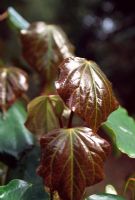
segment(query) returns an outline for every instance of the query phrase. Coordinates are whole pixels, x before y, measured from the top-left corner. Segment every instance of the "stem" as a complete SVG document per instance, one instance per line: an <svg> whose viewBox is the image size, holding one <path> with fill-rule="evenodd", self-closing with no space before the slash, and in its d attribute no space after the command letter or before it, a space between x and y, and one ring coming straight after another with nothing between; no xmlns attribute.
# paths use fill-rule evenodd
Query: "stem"
<svg viewBox="0 0 135 200"><path fill-rule="evenodd" d="M71 111L68 123L68 128L71 128L72 126L72 122L74 114L74 113L75 112Z"/></svg>
<svg viewBox="0 0 135 200"><path fill-rule="evenodd" d="M55 108L51 100L50 99L49 97L49 101L52 107L54 113L59 122L60 128L63 128L63 123L61 117L58 116L55 110Z"/></svg>
<svg viewBox="0 0 135 200"><path fill-rule="evenodd" d="M10 7L9 7L7 11L7 18L8 18L10 22L13 26L14 27L19 30L23 29L27 29L29 26L30 25L29 22L24 19L14 8Z"/></svg>
<svg viewBox="0 0 135 200"><path fill-rule="evenodd" d="M5 12L4 13L0 15L0 21L4 21L3 20L7 19L8 15L8 12L7 11Z"/></svg>

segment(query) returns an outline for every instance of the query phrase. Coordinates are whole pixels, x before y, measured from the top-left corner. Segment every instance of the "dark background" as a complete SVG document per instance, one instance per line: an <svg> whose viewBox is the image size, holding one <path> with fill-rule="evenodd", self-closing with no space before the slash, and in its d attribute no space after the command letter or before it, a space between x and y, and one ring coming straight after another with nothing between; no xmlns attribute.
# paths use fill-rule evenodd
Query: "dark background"
<svg viewBox="0 0 135 200"><path fill-rule="evenodd" d="M113 84L113 87L122 105L127 108L130 114L135 115L135 42L135 0L124 1L126 0L0 0L0 13L6 10L7 7L12 6L18 10L29 22L38 21L43 21L50 23L59 24L65 31L76 48L76 55L82 57L96 61L101 67ZM22 59L20 59L20 50L19 41L14 31L10 29L8 24L3 21L0 24L0 59L7 64L18 63L21 65Z"/></svg>

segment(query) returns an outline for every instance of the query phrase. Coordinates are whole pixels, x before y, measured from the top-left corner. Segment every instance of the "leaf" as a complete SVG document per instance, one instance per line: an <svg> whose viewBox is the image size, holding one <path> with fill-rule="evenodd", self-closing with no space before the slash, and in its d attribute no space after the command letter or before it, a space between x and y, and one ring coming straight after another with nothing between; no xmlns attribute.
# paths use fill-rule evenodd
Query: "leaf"
<svg viewBox="0 0 135 200"><path fill-rule="evenodd" d="M68 40L67 36L61 28L55 25L48 25L43 22L35 22L37 23L32 23L28 28L21 31L21 39L24 57L30 66L40 73L41 76L46 76L46 79L50 80L54 76L56 76L56 72L57 68L56 67L62 62L64 58L73 55L73 47ZM46 73L43 72L46 71Z"/></svg>
<svg viewBox="0 0 135 200"><path fill-rule="evenodd" d="M16 11L13 7L9 7L7 11L8 17L9 20L12 25L16 28L20 30L26 28L30 27L29 26L29 23Z"/></svg>
<svg viewBox="0 0 135 200"><path fill-rule="evenodd" d="M107 194L96 194L92 195L85 200L126 200L122 197L117 195Z"/></svg>
<svg viewBox="0 0 135 200"><path fill-rule="evenodd" d="M17 98L21 96L24 92L26 92L28 88L27 75L23 70L13 67L9 67L11 68L0 68L0 108L3 110L5 110L15 102Z"/></svg>
<svg viewBox="0 0 135 200"><path fill-rule="evenodd" d="M124 189L123 195L124 194L125 195L129 190L130 192L130 198L133 200L135 199L135 174L131 175L133 176L130 176L126 182Z"/></svg>
<svg viewBox="0 0 135 200"><path fill-rule="evenodd" d="M32 183L32 185L29 190L24 196L25 198L28 197L29 197L28 200L49 200L49 195L45 192L43 183L41 177L37 176L36 171L36 169L39 164L40 151L39 146L35 146L32 150L27 152L23 157L17 164L14 168L10 168L10 169L8 172L7 181L11 180L12 179L18 179L18 178L30 183Z"/></svg>
<svg viewBox="0 0 135 200"><path fill-rule="evenodd" d="M117 110L112 113L111 114L106 122L104 123L103 128L109 136L113 137L116 144L119 150L124 153L128 155L129 157L134 158L135 158L135 123L134 119L130 117L125 109L121 107L120 106Z"/></svg>
<svg viewBox="0 0 135 200"><path fill-rule="evenodd" d="M114 186L110 184L109 184L105 186L105 192L109 194L117 195L118 194Z"/></svg>
<svg viewBox="0 0 135 200"><path fill-rule="evenodd" d="M17 180L12 180L11 182L4 186L0 186L0 200L26 200L22 197L24 197L24 195L26 192L31 186L32 185L25 182L26 181L19 180L15 179Z"/></svg>
<svg viewBox="0 0 135 200"><path fill-rule="evenodd" d="M32 135L24 126L24 122L26 118L26 112L23 105L20 101L17 101L6 113L4 117L2 113L0 113L0 152L1 154L6 153L13 156L18 159L23 151L31 147L34 143L34 139Z"/></svg>
<svg viewBox="0 0 135 200"><path fill-rule="evenodd" d="M44 134L47 133L52 130L58 128L60 128L60 119L65 108L64 103L58 95L47 95L49 96L44 95L36 98L29 103L28 108L28 116L27 120L25 124L28 129L39 137Z"/></svg>
<svg viewBox="0 0 135 200"><path fill-rule="evenodd" d="M78 128L62 129L58 129L54 130L42 137L40 141L42 153L41 164L38 169L38 174L44 179L46 186L50 188L51 191L57 191L59 195L62 200L81 200L84 194L85 188L92 185L97 183L102 180L104 176L103 169L103 163L108 155L110 151L110 147L108 143L97 135L92 133L91 129L83 127Z"/></svg>
<svg viewBox="0 0 135 200"><path fill-rule="evenodd" d="M102 122L106 121L107 118L110 113L117 108L118 104L113 94L111 85L110 83L104 74L99 68L93 61L87 61L86 59L77 57L72 57L64 60L62 64L60 66L60 74L59 79L56 83L56 87L59 94L70 109L76 113L86 121L91 129L95 132L97 131Z"/></svg>

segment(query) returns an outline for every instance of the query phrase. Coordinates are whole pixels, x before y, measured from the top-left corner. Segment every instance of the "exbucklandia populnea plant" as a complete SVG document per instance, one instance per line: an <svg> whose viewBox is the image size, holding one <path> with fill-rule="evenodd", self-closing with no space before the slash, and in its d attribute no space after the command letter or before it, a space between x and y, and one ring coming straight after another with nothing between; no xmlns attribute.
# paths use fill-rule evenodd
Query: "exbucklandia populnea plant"
<svg viewBox="0 0 135 200"><path fill-rule="evenodd" d="M5 153L13 157L18 160L14 170L9 170L7 180L19 178L18 180L13 180L7 185L0 187L0 200L10 200L10 195L14 195L14 200L23 200L30 199L41 200L45 199L56 200L81 200L85 199L90 200L122 200L125 198L114 194L96 194L86 197L85 192L86 188L100 182L104 177L104 162L110 154L110 145L108 141L99 136L99 129L102 128L110 137L112 141L121 152L125 153L130 157L135 158L135 153L134 146L135 136L133 133L135 126L133 119L127 115L126 110L120 106L113 92L111 83L97 64L93 61L75 56L73 45L70 43L65 33L59 26L53 25L49 25L43 22L35 22L30 24L21 17L13 8L9 8L7 12L2 15L1 19L7 18L10 22L17 30L22 47L22 53L26 61L36 74L40 82L39 90L39 95L28 103L26 95L29 83L28 81L29 77L25 71L16 67L7 67L3 64L0 70L0 99L1 117L0 122L2 129L0 132L0 154ZM4 136L5 132L10 130L12 133L7 138ZM132 177L126 186L125 193L128 187L130 181L134 182L134 177ZM12 168L10 162L6 161L7 166ZM26 112L25 107L27 103L27 118L26 120ZM33 174L28 178L28 173ZM127 138L129 143L125 145ZM46 191L44 190L45 185Z"/></svg>

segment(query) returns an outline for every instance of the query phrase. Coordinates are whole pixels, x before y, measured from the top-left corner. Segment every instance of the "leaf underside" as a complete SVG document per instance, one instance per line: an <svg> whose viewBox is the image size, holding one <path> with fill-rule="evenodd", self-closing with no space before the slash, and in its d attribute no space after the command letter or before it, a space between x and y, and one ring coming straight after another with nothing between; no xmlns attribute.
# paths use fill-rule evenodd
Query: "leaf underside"
<svg viewBox="0 0 135 200"><path fill-rule="evenodd" d="M58 129L54 130L42 137L40 141L41 145L42 154L41 163L40 167L38 169L38 173L44 180L46 186L50 188L50 191L57 191L59 195L62 200L78 200L83 198L85 188L94 184L102 180L104 176L103 169L103 163L110 151L110 147L108 143L97 135L92 133L91 129L83 127L78 128L64 129Z"/></svg>
<svg viewBox="0 0 135 200"><path fill-rule="evenodd" d="M0 108L3 110L5 110L15 102L17 98L23 94L23 93L27 91L28 88L27 75L23 70L13 67L8 67L10 68L0 68Z"/></svg>
<svg viewBox="0 0 135 200"><path fill-rule="evenodd" d="M60 74L59 79L56 83L56 88L59 94L70 109L76 113L86 121L91 129L95 132L96 132L101 124L102 123L106 120L109 114L118 107L118 103L115 98L113 94L111 85L110 83L104 74L96 64L92 61L87 61L86 59L77 57L72 57L64 60L62 64L60 66Z"/></svg>

